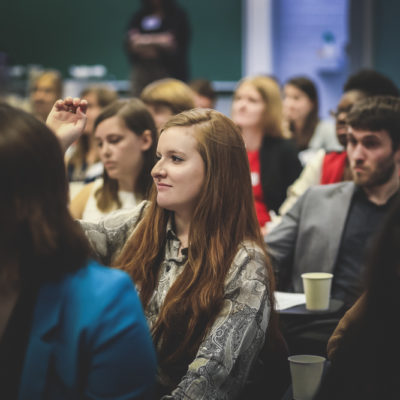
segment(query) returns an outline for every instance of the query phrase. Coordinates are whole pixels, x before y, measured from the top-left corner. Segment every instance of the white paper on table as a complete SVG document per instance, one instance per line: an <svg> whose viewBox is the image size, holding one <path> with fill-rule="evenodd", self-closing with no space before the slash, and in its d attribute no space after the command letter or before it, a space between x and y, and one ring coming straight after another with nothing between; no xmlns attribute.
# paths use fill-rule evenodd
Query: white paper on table
<svg viewBox="0 0 400 400"><path fill-rule="evenodd" d="M301 304L305 304L306 300L305 299L305 294L303 293L292 293L275 291L276 309L278 311L287 309Z"/></svg>

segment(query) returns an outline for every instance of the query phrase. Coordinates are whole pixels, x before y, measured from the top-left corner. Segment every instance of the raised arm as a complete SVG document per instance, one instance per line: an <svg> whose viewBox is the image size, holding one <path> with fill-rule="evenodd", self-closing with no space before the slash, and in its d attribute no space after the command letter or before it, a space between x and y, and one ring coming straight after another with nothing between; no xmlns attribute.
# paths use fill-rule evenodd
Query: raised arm
<svg viewBox="0 0 400 400"><path fill-rule="evenodd" d="M46 123L49 128L53 130L53 131L59 139L64 152L76 140L77 140L82 133L85 126L87 117L86 118L87 101L76 98L68 97L63 100L56 101L47 119Z"/></svg>

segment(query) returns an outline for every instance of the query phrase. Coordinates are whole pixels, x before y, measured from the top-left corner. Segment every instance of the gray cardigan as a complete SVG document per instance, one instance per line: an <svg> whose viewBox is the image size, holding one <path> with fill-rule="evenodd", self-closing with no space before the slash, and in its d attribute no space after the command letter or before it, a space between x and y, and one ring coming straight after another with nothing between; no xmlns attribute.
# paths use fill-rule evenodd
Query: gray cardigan
<svg viewBox="0 0 400 400"><path fill-rule="evenodd" d="M301 274L305 272L333 272L335 265L343 231L353 195L356 187L353 182L343 182L335 184L316 186L312 187L305 192L283 218L280 224L267 235L266 239L267 249L277 273L281 290L293 290L297 292L303 292Z"/></svg>

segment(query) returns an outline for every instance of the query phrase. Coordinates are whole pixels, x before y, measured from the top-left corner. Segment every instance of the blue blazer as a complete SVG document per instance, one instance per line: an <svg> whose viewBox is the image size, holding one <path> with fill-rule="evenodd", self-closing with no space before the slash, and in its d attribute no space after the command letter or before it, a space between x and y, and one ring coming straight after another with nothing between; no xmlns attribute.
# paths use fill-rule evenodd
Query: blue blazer
<svg viewBox="0 0 400 400"><path fill-rule="evenodd" d="M92 261L86 267L66 276L60 281L44 284L39 291L22 373L19 391L19 399L108 399L134 399L140 396L144 399L152 397L156 370L156 358L152 342L139 300L130 277L124 272L104 267Z"/></svg>

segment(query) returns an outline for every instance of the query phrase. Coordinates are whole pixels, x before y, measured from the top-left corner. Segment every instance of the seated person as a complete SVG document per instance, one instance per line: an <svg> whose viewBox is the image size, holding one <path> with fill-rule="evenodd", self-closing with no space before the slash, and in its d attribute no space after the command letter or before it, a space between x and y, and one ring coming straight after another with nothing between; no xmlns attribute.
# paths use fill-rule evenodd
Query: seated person
<svg viewBox="0 0 400 400"><path fill-rule="evenodd" d="M100 265L90 258L90 246L81 230L69 214L67 206L67 184L64 161L58 140L48 128L31 115L0 103L0 178L7 189L0 192L0 398L5 399L140 399L152 399L156 368L155 353L141 305L131 280L127 274Z"/></svg>
<svg viewBox="0 0 400 400"><path fill-rule="evenodd" d="M302 194L312 185L335 183L352 179L351 173L347 159L345 150L337 152L328 152L324 149L320 149L305 167L300 176L288 189L286 199L279 210L279 215L284 215L293 205ZM343 88L344 93L338 104L337 111L333 113L336 121L336 133L338 140L343 147L346 148L347 132L346 117L353 104L357 101L370 96L385 95L398 96L399 92L397 87L391 80L379 73L372 70L362 70L357 73L349 77Z"/></svg>
<svg viewBox="0 0 400 400"><path fill-rule="evenodd" d="M185 83L176 79L167 78L152 82L144 88L140 96L141 100L145 103L153 117L158 131L160 133L165 123L174 115L186 110L189 110L195 107L194 96L193 90Z"/></svg>
<svg viewBox="0 0 400 400"><path fill-rule="evenodd" d="M205 79L196 79L189 82L189 86L191 87L195 94L195 106L201 108L207 108L214 109L215 107L216 99L217 95L210 81Z"/></svg>
<svg viewBox="0 0 400 400"><path fill-rule="evenodd" d="M397 318L400 302L400 276L398 252L400 225L400 203L398 200L386 217L384 225L368 258L368 263L366 290L364 294L351 309L345 314L328 343L328 355L331 361L331 365L322 383L317 399L337 400L370 399L398 399L400 395L399 368L395 362L400 354L400 345L398 340L400 333L400 325Z"/></svg>
<svg viewBox="0 0 400 400"><path fill-rule="evenodd" d="M361 279L364 269L362 261L364 250L399 191L400 133L400 99L388 96L366 98L355 104L347 117L349 128L347 150L350 166L355 181L311 187L282 219L281 223L266 236L268 251L279 278L278 286L281 290L303 292L301 274L305 272L329 272L334 274L331 296L344 301L346 307L350 307L362 292Z"/></svg>
<svg viewBox="0 0 400 400"><path fill-rule="evenodd" d="M82 91L81 96L83 99L87 100L88 104L86 113L87 121L83 134L67 151L66 158L69 181L76 182L90 182L102 175L103 169L103 165L100 161L99 153L97 144L94 139L94 122L103 109L118 99L117 91L104 86L90 86Z"/></svg>
<svg viewBox="0 0 400 400"><path fill-rule="evenodd" d="M46 121L47 117L51 110L55 101L62 97L63 85L61 74L58 71L50 70L41 73L36 77L32 83L30 91L30 95L31 113L42 122Z"/></svg>
<svg viewBox="0 0 400 400"><path fill-rule="evenodd" d="M319 104L317 87L313 81L303 76L290 78L285 84L283 90L283 100L284 122L288 127L297 146L299 153L299 158L303 165L307 164L310 158L318 149L333 150L342 149L336 138L333 124L328 120L321 120L319 117Z"/></svg>
<svg viewBox="0 0 400 400"><path fill-rule="evenodd" d="M274 349L280 337L274 307L274 279L270 264L266 255L253 204L250 175L244 143L236 126L226 117L217 111L196 109L184 112L171 118L164 127L157 146L157 162L152 171L154 185L149 202L144 202L133 210L118 210L97 224L80 222L97 256L128 272L136 282L157 350L159 363L158 398L202 398L213 399L234 398L239 396L264 344ZM80 119L79 100L68 99L56 104L48 121L57 133L64 147L79 133L75 123ZM271 375L271 386L275 384L275 377ZM76 107L76 113L66 112Z"/></svg>
<svg viewBox="0 0 400 400"><path fill-rule="evenodd" d="M285 138L282 131L282 105L280 89L275 79L265 76L247 77L240 81L235 91L232 106L232 119L240 129L245 143L249 161L257 216L262 230L265 231L265 225L270 219L270 211L277 213L280 206L285 198L287 189L299 175L301 171L301 166L294 143L290 140Z"/></svg>
<svg viewBox="0 0 400 400"><path fill-rule="evenodd" d="M72 200L70 206L71 213L74 218L92 222L96 222L114 210L121 209L133 208L143 200L148 198L152 182L150 172L154 165L157 137L157 133L153 119L143 102L137 98L129 100L121 100L113 103L104 109L94 122L94 138L104 167L103 176L84 186Z"/></svg>

